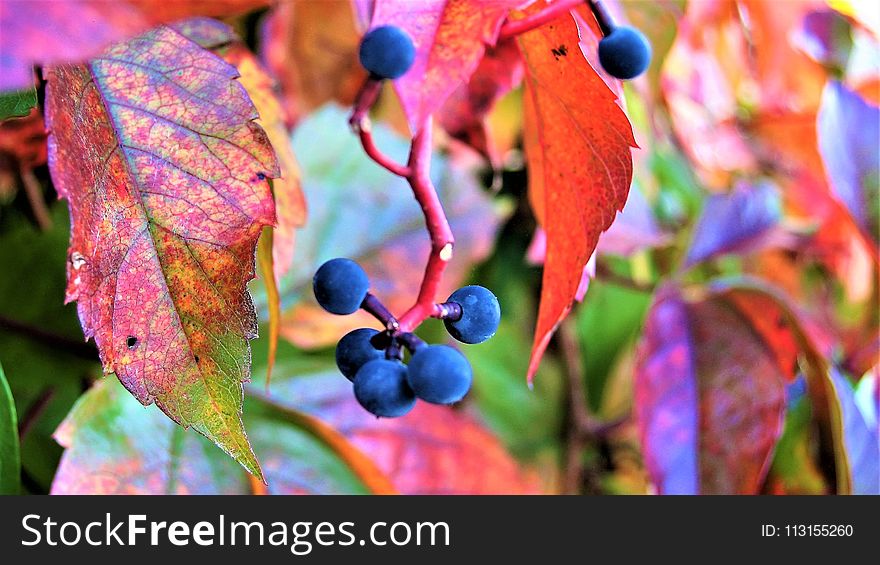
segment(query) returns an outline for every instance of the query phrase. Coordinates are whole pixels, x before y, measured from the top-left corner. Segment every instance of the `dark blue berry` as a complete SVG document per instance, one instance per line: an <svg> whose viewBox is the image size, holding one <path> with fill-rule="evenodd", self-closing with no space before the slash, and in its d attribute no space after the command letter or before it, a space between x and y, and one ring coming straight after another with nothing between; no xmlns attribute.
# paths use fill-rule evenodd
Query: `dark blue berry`
<svg viewBox="0 0 880 565"><path fill-rule="evenodd" d="M453 321L449 319L443 320L448 331L456 340L469 344L481 343L492 337L496 332L500 322L501 314L499 302L492 292L482 286L472 285L457 289L446 301L461 305L461 317L457 320Z"/></svg>
<svg viewBox="0 0 880 565"><path fill-rule="evenodd" d="M451 347L444 345L432 345L419 348L410 360L407 375L409 385L417 397L428 402L438 404L452 404L462 399L470 389L472 381L472 370L466 358L459 352Z"/></svg>
<svg viewBox="0 0 880 565"><path fill-rule="evenodd" d="M416 398L407 383L407 367L397 361L378 359L367 362L358 370L354 379L354 391L356 399L368 412L380 417L397 417L405 415L415 406Z"/></svg>
<svg viewBox="0 0 880 565"><path fill-rule="evenodd" d="M385 357L383 351L375 348L369 340L379 331L369 328L360 328L347 333L337 344L335 357L338 368L349 380L353 380L356 373L367 362Z"/></svg>
<svg viewBox="0 0 880 565"><path fill-rule="evenodd" d="M336 258L324 263L315 274L313 280L313 287L315 296L319 304L327 311L336 314L350 314L358 310L369 289L369 281L367 275L357 263L348 259Z"/></svg>
<svg viewBox="0 0 880 565"><path fill-rule="evenodd" d="M626 26L621 26L615 28L599 42L598 53L600 62L605 71L612 76L619 79L632 79L645 71L650 63L652 52L649 42L639 30Z"/></svg>
<svg viewBox="0 0 880 565"><path fill-rule="evenodd" d="M365 69L377 77L384 79L395 79L406 73L412 65L415 57L415 47L412 39L407 32L396 26L387 25L375 28L367 33L362 40L359 51L360 62Z"/></svg>

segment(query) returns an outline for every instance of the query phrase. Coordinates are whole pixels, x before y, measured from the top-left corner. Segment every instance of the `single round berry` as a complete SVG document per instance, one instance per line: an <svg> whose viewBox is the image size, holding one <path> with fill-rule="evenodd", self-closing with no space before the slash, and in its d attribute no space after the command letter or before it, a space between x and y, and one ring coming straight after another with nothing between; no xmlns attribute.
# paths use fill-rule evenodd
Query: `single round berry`
<svg viewBox="0 0 880 565"><path fill-rule="evenodd" d="M447 303L457 303L461 308L461 317L457 320L453 321L449 319L444 320L447 330L453 338L464 343L471 344L481 343L492 337L496 332L500 322L501 314L499 302L492 292L482 286L472 285L463 287L457 290L447 299Z"/></svg>
<svg viewBox="0 0 880 565"><path fill-rule="evenodd" d="M369 340L380 332L370 328L360 328L347 333L337 344L335 356L338 368L349 380L353 380L356 373L367 362L385 357L383 351L375 348Z"/></svg>
<svg viewBox="0 0 880 565"><path fill-rule="evenodd" d="M313 287L315 296L320 306L329 312L342 315L354 313L359 308L369 289L369 281L367 275L359 265L350 259L338 258L328 261L321 266L315 274L313 280Z"/></svg>
<svg viewBox="0 0 880 565"><path fill-rule="evenodd" d="M407 372L407 377L409 385L417 397L425 401L436 404L452 404L462 399L470 389L472 381L472 370L466 358L458 351L451 347L444 345L432 345L419 348L410 360Z"/></svg>
<svg viewBox="0 0 880 565"><path fill-rule="evenodd" d="M364 37L360 45L359 54L360 62L365 69L377 77L384 79L395 79L406 73L413 64L415 57L415 47L412 39L407 32L396 26L386 25L371 30Z"/></svg>
<svg viewBox="0 0 880 565"><path fill-rule="evenodd" d="M398 417L406 414L415 406L416 398L413 392L407 383L407 369L401 362L383 359L378 359L367 362L358 370L354 379L354 394L359 403L369 412L379 417Z"/></svg>
<svg viewBox="0 0 880 565"><path fill-rule="evenodd" d="M605 71L612 76L619 79L631 79L643 73L647 68L650 62L652 54L651 46L645 36L637 29L626 26L621 26L615 28L599 42L598 53L600 62Z"/></svg>

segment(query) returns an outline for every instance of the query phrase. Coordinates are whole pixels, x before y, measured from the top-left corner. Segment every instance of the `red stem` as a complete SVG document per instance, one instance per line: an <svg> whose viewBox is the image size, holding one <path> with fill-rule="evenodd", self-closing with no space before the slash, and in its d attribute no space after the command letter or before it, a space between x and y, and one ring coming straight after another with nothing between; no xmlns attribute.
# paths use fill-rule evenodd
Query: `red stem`
<svg viewBox="0 0 880 565"><path fill-rule="evenodd" d="M431 251L416 303L399 319L401 332L410 332L435 312L435 298L446 266L451 259L454 242L453 235L435 188L430 178L432 120L429 116L424 122L413 140L409 161L410 174L407 178L412 188L415 197L423 211L431 241Z"/></svg>
<svg viewBox="0 0 880 565"><path fill-rule="evenodd" d="M349 123L358 135L367 155L377 163L397 176L408 177L410 173L408 168L397 163L392 159L381 152L372 139L371 122L368 114L371 107L375 104L381 91L382 81L370 76L366 81L356 96L354 107Z"/></svg>
<svg viewBox="0 0 880 565"><path fill-rule="evenodd" d="M387 329L397 335L413 331L428 317L441 315L444 311L442 306L435 304L435 298L447 263L451 260L454 242L453 235L435 188L430 178L430 168L432 152L432 120L430 116L424 121L413 139L408 163L405 167L395 162L383 154L374 144L368 112L377 99L382 83L371 76L365 83L357 95L349 123L358 134L365 151L369 157L392 173L406 179L411 186L414 195L424 213L431 242L431 251L416 302L407 312L392 324L393 316L382 307L379 301L369 295L363 307L385 323Z"/></svg>
<svg viewBox="0 0 880 565"><path fill-rule="evenodd" d="M389 157L382 153L374 143L371 132L371 123L368 116L363 116L356 127L360 139L365 152L374 161L394 174L403 177L408 177L410 174L410 168L399 164Z"/></svg>
<svg viewBox="0 0 880 565"><path fill-rule="evenodd" d="M549 22L585 2L585 0L557 0L542 10L519 20L509 21L505 22L501 28L498 39L499 41L506 39L528 32Z"/></svg>

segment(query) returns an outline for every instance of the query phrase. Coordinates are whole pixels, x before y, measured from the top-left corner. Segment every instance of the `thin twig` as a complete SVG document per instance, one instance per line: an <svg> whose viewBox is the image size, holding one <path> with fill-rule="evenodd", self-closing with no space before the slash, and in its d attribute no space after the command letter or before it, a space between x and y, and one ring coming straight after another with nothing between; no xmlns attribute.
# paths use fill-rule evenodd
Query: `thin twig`
<svg viewBox="0 0 880 565"><path fill-rule="evenodd" d="M20 441L24 439L27 435L32 427L43 413L55 394L55 387L49 386L42 390L38 397L29 406L20 419L18 432Z"/></svg>
<svg viewBox="0 0 880 565"><path fill-rule="evenodd" d="M375 317L378 321L382 323L389 332L396 332L399 328L399 322L395 317L375 295L368 292L360 307L365 311Z"/></svg>
<svg viewBox="0 0 880 565"><path fill-rule="evenodd" d="M408 167L399 164L389 157L384 154L375 144L372 136L371 127L371 122L368 116L363 116L355 127L363 147L366 154L378 164L397 176L406 177L410 176L410 171Z"/></svg>
<svg viewBox="0 0 880 565"><path fill-rule="evenodd" d="M366 154L378 164L398 176L407 177L411 174L408 167L399 164L385 154L376 146L372 136L372 125L368 114L370 109L377 101L383 82L371 76L364 83L356 96L352 113L349 119L349 124L359 137Z"/></svg>
<svg viewBox="0 0 880 565"><path fill-rule="evenodd" d="M567 381L569 404L569 426L566 444L565 466L563 476L563 488L565 493L574 494L579 493L583 475L582 455L587 443L587 438L581 431L588 426L591 419L587 406L587 396L583 381L582 362L579 345L569 317L559 327L557 340L562 353Z"/></svg>
<svg viewBox="0 0 880 565"><path fill-rule="evenodd" d="M0 331L4 330L21 336L36 342L53 347L55 349L63 351L77 357L97 362L99 358L97 348L89 343L76 341L25 323L0 315Z"/></svg>
<svg viewBox="0 0 880 565"><path fill-rule="evenodd" d="M603 440L611 433L629 420L626 416L608 421L600 421L590 411L587 389L584 384L583 361L572 318L568 318L560 324L557 334L557 342L562 353L569 394L569 427L566 448L566 461L563 480L565 493L579 493L584 473L582 458L584 449L589 443Z"/></svg>
<svg viewBox="0 0 880 565"><path fill-rule="evenodd" d="M400 331L405 332L411 331L434 313L435 300L443 273L453 254L454 238L445 213L436 190L430 178L432 118L428 117L421 126L413 141L409 162L411 174L407 179L425 216L426 225L431 239L431 250L416 302L400 319Z"/></svg>
<svg viewBox="0 0 880 565"><path fill-rule="evenodd" d="M612 271L607 264L599 261L596 267L596 280L613 284L622 287L637 291L650 293L655 290L657 284L649 283L641 283L630 278L622 276Z"/></svg>
<svg viewBox="0 0 880 565"><path fill-rule="evenodd" d="M42 188L31 167L22 165L19 171L26 195L38 226L43 231L49 231L53 224L45 201L43 197Z"/></svg>

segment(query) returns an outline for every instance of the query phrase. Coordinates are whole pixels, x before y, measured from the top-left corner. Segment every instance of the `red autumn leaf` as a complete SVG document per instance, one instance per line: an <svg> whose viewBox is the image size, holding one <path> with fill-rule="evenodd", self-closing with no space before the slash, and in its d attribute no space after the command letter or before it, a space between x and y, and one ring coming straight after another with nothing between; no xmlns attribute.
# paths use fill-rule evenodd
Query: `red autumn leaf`
<svg viewBox="0 0 880 565"><path fill-rule="evenodd" d="M104 0L29 0L25 2L3 2L0 6L0 72L0 91L26 88L32 84L32 66L36 64L56 64L81 61L89 58L111 43L122 40L142 32L156 25L194 15L230 15L268 4L268 0L118 0L111 2Z"/></svg>
<svg viewBox="0 0 880 565"><path fill-rule="evenodd" d="M288 117L275 90L275 84L255 55L241 43L232 28L221 22L207 18L192 18L172 25L178 32L207 49L213 50L236 68L240 74L239 81L247 91L260 117L259 122L264 129L277 155L281 174L273 183L277 223L273 234L272 257L276 279L280 280L290 267L294 253L296 230L304 225L306 220L306 202L301 188L299 167L291 147L287 127Z"/></svg>
<svg viewBox="0 0 880 565"><path fill-rule="evenodd" d="M51 173L59 195L69 200L72 224L68 266L67 301L76 300L85 336L96 340L106 372L115 372L124 385L145 405L154 402L173 419L208 436L254 474L261 473L241 424L242 382L249 379L249 340L256 336L256 317L245 284L254 277L254 248L262 226L274 223L274 208L267 178L279 176L275 155L264 131L254 121L258 116L233 67L171 29L163 27L109 49L85 65L50 67L46 98Z"/></svg>
<svg viewBox="0 0 880 565"><path fill-rule="evenodd" d="M737 307L742 315L748 319L754 329L760 336L775 356L781 374L787 382L793 381L797 375L798 371L797 358L799 349L796 338L788 327L784 314L773 300L766 296L741 293L729 293L728 300Z"/></svg>
<svg viewBox="0 0 880 565"><path fill-rule="evenodd" d="M526 68L524 103L526 128L524 141L529 171L529 196L536 217L547 233L547 250L537 325L528 374L532 379L555 328L568 313L577 293L584 268L591 256L601 233L607 229L626 202L632 175L631 147L636 147L631 127L613 92L590 65L582 50L596 50L599 32L594 20L589 27L579 27L574 18L566 16L520 36L518 40ZM539 1L528 10L513 16L520 18L541 8L545 4Z"/></svg>
<svg viewBox="0 0 880 565"><path fill-rule="evenodd" d="M638 355L635 383L635 405L646 465L653 481L663 494L730 493L757 493L767 469L774 445L781 432L785 397L782 372L775 356L748 322L733 305L721 299L710 299L693 303L686 302L674 287L666 287L659 292L648 317Z"/></svg>
<svg viewBox="0 0 880 565"><path fill-rule="evenodd" d="M523 4L525 0L423 0L416 2L409 0L376 0L372 13L371 28L383 25L395 25L407 31L413 39L416 50L415 60L411 69L394 83L412 131L417 131L427 117L435 113L449 96L474 73L487 47L495 44L500 27L510 10Z"/></svg>
<svg viewBox="0 0 880 565"><path fill-rule="evenodd" d="M485 123L486 117L498 100L522 81L523 73L522 61L515 41L509 38L486 50L476 70L466 84L462 84L447 100L438 114L438 122L451 136L466 143L475 149L491 163L496 164L498 157Z"/></svg>

